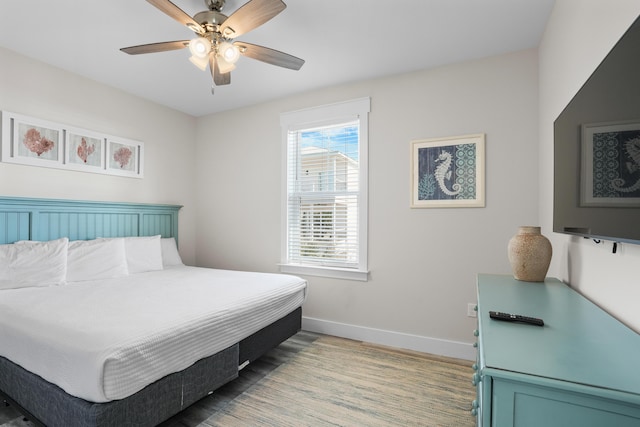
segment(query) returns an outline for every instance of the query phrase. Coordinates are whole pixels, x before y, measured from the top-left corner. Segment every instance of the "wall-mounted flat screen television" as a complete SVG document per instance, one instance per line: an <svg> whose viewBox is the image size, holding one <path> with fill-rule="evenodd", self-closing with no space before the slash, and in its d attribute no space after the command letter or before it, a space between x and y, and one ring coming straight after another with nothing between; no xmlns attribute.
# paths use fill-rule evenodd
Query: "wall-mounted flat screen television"
<svg viewBox="0 0 640 427"><path fill-rule="evenodd" d="M626 32L554 122L554 202L553 231L612 241L640 244L640 17Z"/></svg>

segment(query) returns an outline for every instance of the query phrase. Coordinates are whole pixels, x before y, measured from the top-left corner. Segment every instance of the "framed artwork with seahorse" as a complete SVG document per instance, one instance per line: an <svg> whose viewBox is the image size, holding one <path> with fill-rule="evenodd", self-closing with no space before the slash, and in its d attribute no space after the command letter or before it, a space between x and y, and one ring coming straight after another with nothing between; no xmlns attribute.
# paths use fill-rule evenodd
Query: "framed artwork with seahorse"
<svg viewBox="0 0 640 427"><path fill-rule="evenodd" d="M581 144L582 160L580 177L581 187L580 204L585 207L616 207L635 207L640 206L640 120L632 121L589 124L582 125L582 140Z"/></svg>
<svg viewBox="0 0 640 427"><path fill-rule="evenodd" d="M459 136L415 140L411 140L411 208L479 207L485 207L485 134L474 134Z"/></svg>

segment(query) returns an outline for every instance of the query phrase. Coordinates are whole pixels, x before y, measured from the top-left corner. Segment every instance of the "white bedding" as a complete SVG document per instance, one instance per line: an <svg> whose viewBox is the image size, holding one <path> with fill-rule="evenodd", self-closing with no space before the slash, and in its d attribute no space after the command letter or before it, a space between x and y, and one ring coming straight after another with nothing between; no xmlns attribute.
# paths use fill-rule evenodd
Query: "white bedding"
<svg viewBox="0 0 640 427"><path fill-rule="evenodd" d="M230 271L180 266L117 278L47 287L38 287L4 290L0 292L0 355L62 388L69 394L94 402L104 402L125 398L170 373L185 369L201 358L215 354L277 320L303 304L307 283L298 277L286 275Z"/></svg>

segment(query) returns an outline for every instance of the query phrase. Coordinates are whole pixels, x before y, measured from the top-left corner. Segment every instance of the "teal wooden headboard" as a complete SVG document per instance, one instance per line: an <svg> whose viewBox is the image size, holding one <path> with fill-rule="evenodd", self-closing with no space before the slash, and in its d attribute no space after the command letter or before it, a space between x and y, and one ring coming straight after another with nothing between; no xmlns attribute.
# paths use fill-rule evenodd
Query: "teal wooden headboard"
<svg viewBox="0 0 640 427"><path fill-rule="evenodd" d="M173 237L178 239L178 212L182 206L177 205L82 201L6 197L0 197L0 244L12 243L19 240L51 240L67 236L71 240L83 240L106 237L150 236L159 234L163 237Z"/></svg>

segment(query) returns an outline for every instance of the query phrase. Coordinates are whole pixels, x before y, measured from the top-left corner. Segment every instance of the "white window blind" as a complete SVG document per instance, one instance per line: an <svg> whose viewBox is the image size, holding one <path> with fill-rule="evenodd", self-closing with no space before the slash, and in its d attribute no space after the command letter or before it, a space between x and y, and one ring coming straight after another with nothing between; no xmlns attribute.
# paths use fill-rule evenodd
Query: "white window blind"
<svg viewBox="0 0 640 427"><path fill-rule="evenodd" d="M305 269L304 273L336 276L336 271L359 272L359 277L344 277L366 280L366 128L360 111L345 115L343 110L335 117L327 117L327 108L332 106L320 107L321 112L315 121L288 122L285 131L286 144L285 241L283 247L283 270L293 266ZM309 267L317 269L310 273Z"/></svg>

